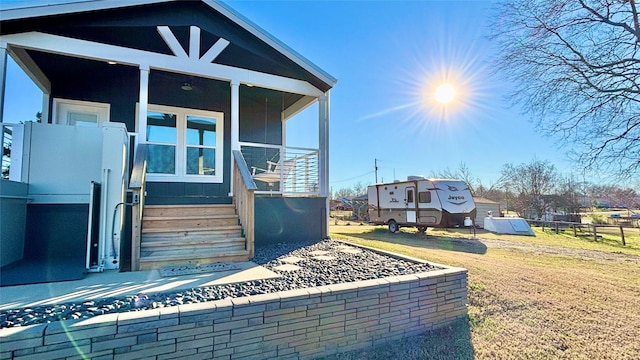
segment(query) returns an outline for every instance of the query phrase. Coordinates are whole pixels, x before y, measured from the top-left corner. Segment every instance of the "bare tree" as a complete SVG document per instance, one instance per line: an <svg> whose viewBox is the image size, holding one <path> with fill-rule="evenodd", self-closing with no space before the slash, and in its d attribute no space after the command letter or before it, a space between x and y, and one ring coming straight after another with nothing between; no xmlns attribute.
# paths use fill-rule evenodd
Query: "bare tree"
<svg viewBox="0 0 640 360"><path fill-rule="evenodd" d="M480 184L481 186L479 178L474 178L470 170L464 162L460 162L458 169L454 170L447 168L439 172L434 173L434 177L449 179L459 179L464 181L469 187L471 191L474 196L476 195L476 189Z"/></svg>
<svg viewBox="0 0 640 360"><path fill-rule="evenodd" d="M542 131L570 147L569 156L577 160L584 169L606 171L621 179L634 179L640 169L640 49L640 21L636 1L590 0L567 1L563 0L511 0L497 2L491 28L499 49L497 70L515 85L510 98L513 103L521 104L522 111L533 119Z"/></svg>
<svg viewBox="0 0 640 360"><path fill-rule="evenodd" d="M520 214L527 217L532 213L539 218L543 215L551 204L552 199L549 195L553 196L559 176L554 166L548 162L533 159L530 163L517 165L509 164L504 165L501 171L501 177L500 182L503 188L511 192L515 192L515 198L513 202L513 208Z"/></svg>
<svg viewBox="0 0 640 360"><path fill-rule="evenodd" d="M638 195L635 190L628 188L614 188L613 190L612 197L615 203L615 205L623 208L627 209L628 215L630 215L632 209L637 209L640 205L640 199Z"/></svg>
<svg viewBox="0 0 640 360"><path fill-rule="evenodd" d="M367 194L367 185L366 185L361 182L357 182L357 183L353 185L353 190L354 196L360 196L366 194Z"/></svg>
<svg viewBox="0 0 640 360"><path fill-rule="evenodd" d="M563 210L570 214L575 214L579 213L582 207L588 207L589 204L583 204L583 197L585 196L586 190L588 184L577 180L572 177L568 177L559 181L559 185L557 189L556 206L559 210Z"/></svg>

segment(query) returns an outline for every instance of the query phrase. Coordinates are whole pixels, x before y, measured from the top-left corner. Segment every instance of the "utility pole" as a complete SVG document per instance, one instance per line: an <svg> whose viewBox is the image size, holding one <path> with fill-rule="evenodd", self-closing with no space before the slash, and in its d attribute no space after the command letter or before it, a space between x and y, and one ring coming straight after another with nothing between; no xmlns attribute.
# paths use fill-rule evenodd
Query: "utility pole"
<svg viewBox="0 0 640 360"><path fill-rule="evenodd" d="M377 185L378 181L378 168L377 163L378 159L374 158L374 162L375 178L375 182Z"/></svg>

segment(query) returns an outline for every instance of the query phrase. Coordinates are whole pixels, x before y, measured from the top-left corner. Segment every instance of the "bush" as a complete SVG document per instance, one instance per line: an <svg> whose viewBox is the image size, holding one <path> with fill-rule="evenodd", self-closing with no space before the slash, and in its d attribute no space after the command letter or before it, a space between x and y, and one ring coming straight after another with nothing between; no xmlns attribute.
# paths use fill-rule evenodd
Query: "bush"
<svg viewBox="0 0 640 360"><path fill-rule="evenodd" d="M607 222L606 218L602 215L596 214L591 214L592 224L607 224Z"/></svg>

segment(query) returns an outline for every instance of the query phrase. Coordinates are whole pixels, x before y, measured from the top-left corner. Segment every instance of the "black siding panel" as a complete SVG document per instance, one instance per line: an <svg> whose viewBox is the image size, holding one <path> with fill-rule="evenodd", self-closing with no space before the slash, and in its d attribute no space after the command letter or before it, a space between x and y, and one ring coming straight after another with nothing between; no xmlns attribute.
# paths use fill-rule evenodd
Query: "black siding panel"
<svg viewBox="0 0 640 360"><path fill-rule="evenodd" d="M255 197L255 245L285 242L293 242L313 240L320 240L326 237L326 198L301 198L279 197Z"/></svg>
<svg viewBox="0 0 640 360"><path fill-rule="evenodd" d="M253 87L240 86L240 109L239 140L245 142L251 142L264 143L278 145L282 145L282 128L281 115L284 105L284 98L285 94L271 90L257 88Z"/></svg>
<svg viewBox="0 0 640 360"><path fill-rule="evenodd" d="M28 204L27 209L27 217L25 243L25 258L38 259L53 259L86 257L86 240L88 228L88 204Z"/></svg>
<svg viewBox="0 0 640 360"><path fill-rule="evenodd" d="M139 70L134 67L119 65L110 65L106 63L57 55L43 54L32 50L31 55L50 79L52 84L52 98L57 98L106 103L111 104L110 111L110 121L125 123L128 131L135 132L135 113L139 90Z"/></svg>

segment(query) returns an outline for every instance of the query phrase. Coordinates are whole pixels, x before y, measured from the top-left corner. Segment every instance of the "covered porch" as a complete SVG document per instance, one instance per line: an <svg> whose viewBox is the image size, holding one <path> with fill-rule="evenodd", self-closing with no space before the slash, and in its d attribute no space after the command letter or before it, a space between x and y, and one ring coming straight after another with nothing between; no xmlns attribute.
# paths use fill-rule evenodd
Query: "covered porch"
<svg viewBox="0 0 640 360"><path fill-rule="evenodd" d="M83 160L72 164L77 169L97 175L70 191L62 185L70 159L32 142L22 124L9 126L0 111L0 120L12 133L7 176L10 181L27 184L25 228L38 224L61 222L54 209L75 204L80 223L75 237L87 239L75 252L87 253L88 271L149 269L186 263L192 264L251 259L254 242L292 239L301 234L282 219L292 218L313 223L307 236L324 237L328 234L328 191L329 91L336 80L229 8L217 2L138 1L103 4L75 3L71 6L28 7L3 10L0 46L0 109L4 108L7 58L11 57L43 92L42 124L25 126L56 138L51 144L66 143L71 152L86 151L95 146L84 137L67 134L103 132L117 123L127 139L119 145L101 145L94 153L123 164L123 186L115 186L119 194L100 198L102 205L93 212L91 182L104 184L104 173L110 173L114 166ZM317 147L287 147L286 123L315 108L316 114ZM61 184L45 193L34 192L33 177L46 162L60 165L49 177ZM47 220L35 215L46 205L53 210ZM17 161L39 151L39 163ZM157 257L155 262L144 265L146 256ZM25 232L25 247L29 247L31 234ZM2 243L11 243L19 240L6 238L3 232ZM91 234L92 226L98 226L97 236ZM14 195L2 193L2 202ZM200 16L195 23L191 20L196 12Z"/></svg>

